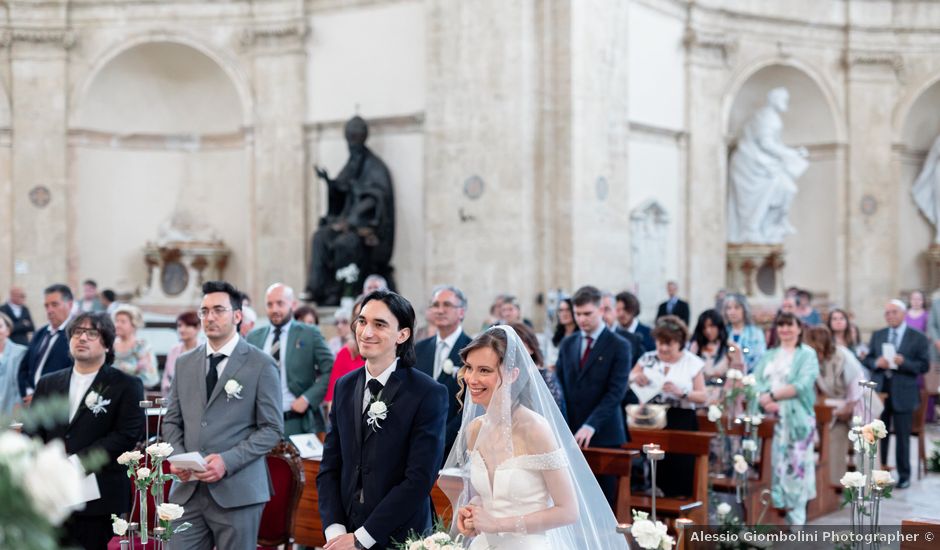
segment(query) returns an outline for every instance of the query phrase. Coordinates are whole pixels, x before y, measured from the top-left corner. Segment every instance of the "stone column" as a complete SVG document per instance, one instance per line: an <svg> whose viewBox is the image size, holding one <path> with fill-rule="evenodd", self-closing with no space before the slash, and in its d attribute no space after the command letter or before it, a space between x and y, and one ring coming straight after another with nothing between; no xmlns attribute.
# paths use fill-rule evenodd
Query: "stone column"
<svg viewBox="0 0 940 550"><path fill-rule="evenodd" d="M11 115L12 141L11 169L13 213L12 238L13 260L21 265L21 272L13 274L13 283L25 288L37 322L42 323L42 289L53 282L65 282L76 288L81 275L70 271L69 258L71 226L68 210L69 190L66 182L67 152L66 134L68 75L68 51L75 39L67 27L67 1L38 2L11 2L9 8L10 28L7 35L10 49L10 89L11 103L16 106Z"/></svg>
<svg viewBox="0 0 940 550"><path fill-rule="evenodd" d="M849 140L847 179L850 183L848 191L848 271L852 274L846 294L849 309L854 312L861 327L882 326L881 316L885 300L897 295L899 282L897 245L900 237L898 233L898 201L901 194L897 192L898 172L892 160L892 108L896 104L899 63L894 54L867 50L851 46L845 56L846 74L846 88ZM851 43L863 44L870 43L865 36L857 36Z"/></svg>
<svg viewBox="0 0 940 550"><path fill-rule="evenodd" d="M304 40L308 31L301 6L294 2L278 2L256 8L265 10L263 14L257 14L254 25L243 32L242 44L250 58L254 99L252 230L254 251L247 251L247 264L252 266L246 276L246 284L256 303L261 304L265 287L274 282L280 281L292 286L297 294L302 292L305 283L307 250L311 236L307 234L305 220L305 160L303 122L305 118ZM269 23L276 14L278 20Z"/></svg>

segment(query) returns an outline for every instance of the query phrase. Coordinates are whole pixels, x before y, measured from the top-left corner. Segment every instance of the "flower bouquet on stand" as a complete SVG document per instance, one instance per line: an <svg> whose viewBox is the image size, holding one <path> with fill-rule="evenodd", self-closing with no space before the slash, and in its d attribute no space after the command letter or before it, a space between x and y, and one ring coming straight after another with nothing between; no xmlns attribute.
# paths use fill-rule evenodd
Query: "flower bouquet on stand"
<svg viewBox="0 0 940 550"><path fill-rule="evenodd" d="M163 548L172 535L187 530L192 524L184 523L171 530L170 522L182 516L183 510L181 506L164 502L163 486L168 481L178 481L178 476L163 473L163 462L173 451L172 445L165 442L158 442L147 447L146 454L136 451L124 452L116 461L127 468L127 475L132 481L135 491L135 497L132 504L131 519L139 505L139 524L131 523L112 515L112 526L114 533L133 544L135 533L139 533L140 544L146 545L151 537L157 540L158 548ZM148 508L148 493L154 497L154 511ZM150 525L155 526L151 533Z"/></svg>
<svg viewBox="0 0 940 550"><path fill-rule="evenodd" d="M635 510L633 512L633 522L630 528L630 534L637 545L645 550L669 550L674 546L675 542L674 538L668 534L668 529L666 525L659 521L652 521L646 512Z"/></svg>

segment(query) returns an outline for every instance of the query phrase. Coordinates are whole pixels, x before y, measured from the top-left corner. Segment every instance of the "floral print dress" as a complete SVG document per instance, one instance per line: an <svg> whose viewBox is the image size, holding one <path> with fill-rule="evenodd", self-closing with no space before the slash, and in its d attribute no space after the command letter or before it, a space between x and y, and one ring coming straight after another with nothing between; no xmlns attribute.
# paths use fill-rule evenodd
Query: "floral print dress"
<svg viewBox="0 0 940 550"><path fill-rule="evenodd" d="M774 506L778 508L803 509L808 501L816 497L815 466L815 448L816 422L814 409L815 401L815 382L819 372L817 356L813 349L803 343L790 353L778 347L767 351L757 365L755 373L758 392L768 392L788 384L796 387L797 395L793 398L779 401L778 421L775 427L772 445L772 460L773 468L771 492Z"/></svg>

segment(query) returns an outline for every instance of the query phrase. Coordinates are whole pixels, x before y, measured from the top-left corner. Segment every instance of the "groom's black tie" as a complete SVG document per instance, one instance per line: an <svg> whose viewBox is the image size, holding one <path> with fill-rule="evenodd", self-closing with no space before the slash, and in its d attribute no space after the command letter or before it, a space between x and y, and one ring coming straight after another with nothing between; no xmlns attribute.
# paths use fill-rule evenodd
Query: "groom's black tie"
<svg viewBox="0 0 940 550"><path fill-rule="evenodd" d="M375 400L381 391L385 386L377 379L372 379L367 382L368 389L371 395L370 399L370 403Z"/></svg>
<svg viewBox="0 0 940 550"><path fill-rule="evenodd" d="M216 354L212 354L209 359L209 368L206 377L206 396L208 401L211 396L215 386L218 381L218 374L217 367L226 357L224 354L218 353Z"/></svg>

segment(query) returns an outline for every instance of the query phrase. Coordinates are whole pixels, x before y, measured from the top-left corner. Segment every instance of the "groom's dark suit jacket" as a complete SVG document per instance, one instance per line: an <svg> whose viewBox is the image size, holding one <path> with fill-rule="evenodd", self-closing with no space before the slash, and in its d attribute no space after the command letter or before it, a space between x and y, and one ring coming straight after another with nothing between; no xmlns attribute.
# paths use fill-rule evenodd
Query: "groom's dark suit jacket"
<svg viewBox="0 0 940 550"><path fill-rule="evenodd" d="M130 482L126 474L126 468L115 461L124 452L133 450L136 444L144 438L145 416L138 403L143 399L143 388L140 379L128 375L106 364L98 372L89 390L98 392L103 399L112 401L96 416L86 407L84 395L71 422L63 421L51 429L38 428L35 433L45 442L58 438L64 442L67 455L76 454L81 457L95 450L104 450L107 462L96 473L101 498L88 502L84 510L74 512L75 516L120 514L130 510ZM54 397L68 399L72 369L64 369L42 377L37 385L33 404Z"/></svg>
<svg viewBox="0 0 940 550"><path fill-rule="evenodd" d="M580 368L580 355L582 336L580 330L561 341L556 369L565 397L566 419L573 434L586 423L595 429L590 446L617 447L628 441L624 411L621 405L627 390L629 372L632 365L632 360L629 343L605 327L593 345L584 368Z"/></svg>
<svg viewBox="0 0 940 550"><path fill-rule="evenodd" d="M458 433L462 419L461 411L457 397L459 386L455 376L442 371L437 381L448 389L448 412L446 425L445 444L443 460L448 456ZM434 362L437 346L437 337L433 336L418 342L415 347L417 362L415 367L429 376L433 376ZM465 332L461 332L451 350L448 358L453 362L456 368L460 368L463 364L459 354L461 349L470 343L471 339Z"/></svg>
<svg viewBox="0 0 940 550"><path fill-rule="evenodd" d="M403 543L411 532L423 534L432 528L430 492L437 478L442 458L448 393L446 388L415 368L401 365L401 360L382 392L381 399L388 404L388 415L377 430L365 425L362 407L365 388L365 368L346 374L336 382L330 418L333 429L327 435L317 481L319 510L324 528L337 523L345 526L350 533L363 526L376 542L375 549L380 550L395 541Z"/></svg>

